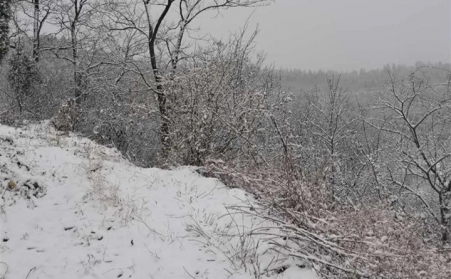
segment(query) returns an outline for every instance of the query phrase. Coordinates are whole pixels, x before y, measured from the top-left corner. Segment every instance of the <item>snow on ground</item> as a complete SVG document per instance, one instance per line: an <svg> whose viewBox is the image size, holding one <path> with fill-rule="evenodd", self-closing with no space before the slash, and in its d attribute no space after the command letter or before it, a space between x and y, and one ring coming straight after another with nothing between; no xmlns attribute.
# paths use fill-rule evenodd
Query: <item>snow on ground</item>
<svg viewBox="0 0 451 279"><path fill-rule="evenodd" d="M124 160L116 150L100 146L84 138L59 135L46 123L21 129L0 126L0 181L1 185L0 214L0 278L12 279L89 278L206 278L214 279L269 278L285 278L308 279L317 278L313 271L302 267L302 263L276 255L270 248L268 239L247 234L250 230L270 225L259 219L233 211L229 206L253 203L251 197L242 190L228 188L212 178L204 178L188 167L175 170L145 169L136 167Z"/></svg>

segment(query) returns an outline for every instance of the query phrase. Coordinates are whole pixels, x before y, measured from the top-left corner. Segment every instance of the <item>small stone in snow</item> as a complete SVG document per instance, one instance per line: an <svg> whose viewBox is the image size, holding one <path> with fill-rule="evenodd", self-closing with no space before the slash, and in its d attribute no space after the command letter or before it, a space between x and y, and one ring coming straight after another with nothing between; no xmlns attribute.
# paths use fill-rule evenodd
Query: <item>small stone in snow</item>
<svg viewBox="0 0 451 279"><path fill-rule="evenodd" d="M15 189L17 186L16 182L14 180L10 180L8 183L8 188L11 190Z"/></svg>

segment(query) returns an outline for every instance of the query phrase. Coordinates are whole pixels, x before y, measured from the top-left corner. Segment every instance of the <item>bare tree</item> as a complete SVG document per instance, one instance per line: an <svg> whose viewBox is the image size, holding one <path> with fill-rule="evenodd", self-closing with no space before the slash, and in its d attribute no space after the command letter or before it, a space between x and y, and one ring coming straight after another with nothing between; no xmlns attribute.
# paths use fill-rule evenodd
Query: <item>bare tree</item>
<svg viewBox="0 0 451 279"><path fill-rule="evenodd" d="M52 5L53 4L51 0L31 0L33 7L34 11L33 16L33 53L32 55L35 62L39 62L40 57L41 41L41 35L42 29L46 21L51 13L53 8Z"/></svg>
<svg viewBox="0 0 451 279"><path fill-rule="evenodd" d="M349 93L340 87L340 77L327 76L327 91L315 90L306 94L305 106L304 115L300 124L303 128L308 133L307 138L301 140L312 140L311 144L319 152L323 153L317 155L321 158L319 164L328 169L330 181L330 185L334 187L338 185L339 173L346 173L356 172L356 168L346 172L345 168L352 163L353 160L358 160L352 146L355 135L353 126L358 118L357 114L353 113L353 105Z"/></svg>
<svg viewBox="0 0 451 279"><path fill-rule="evenodd" d="M253 7L270 2L266 0L222 0L218 1L202 0L134 0L135 1L117 2L109 6L108 12L105 16L104 25L111 31L133 32L133 37L135 49L140 49L142 58L149 59L152 77L152 81L148 79L148 75L142 69L135 61L128 61L133 65L131 71L138 72L144 83L148 86L150 91L155 93L160 117L160 138L163 154L167 154L170 144L170 121L168 117L167 98L164 92L162 80L162 74L169 70L175 72L180 61L186 58L184 39L191 30L190 28L195 20L200 15L209 11L218 12L223 9L242 7Z"/></svg>
<svg viewBox="0 0 451 279"><path fill-rule="evenodd" d="M39 62L41 47L41 35L43 28L54 9L55 1L49 0L20 0L15 2L15 13L13 18L15 30L16 33L28 39L32 45L32 57L35 62Z"/></svg>
<svg viewBox="0 0 451 279"><path fill-rule="evenodd" d="M451 111L451 74L444 85L432 84L428 81L425 68L421 68L411 74L407 79L398 81L394 75L390 73L390 82L381 99L384 119L380 129L390 136L392 144L391 153L392 163L387 166L389 181L398 188L400 195L397 200L405 207L407 203L403 196L412 196L419 202L421 206L442 228L441 234L443 242L449 242L451 226Z"/></svg>
<svg viewBox="0 0 451 279"><path fill-rule="evenodd" d="M104 43L107 35L100 30L96 29L95 21L102 7L101 3L85 0L60 0L55 5L49 21L56 30L49 35L57 39L53 45L44 46L43 50L52 52L56 57L69 63L72 69L73 93L76 105L79 106L89 93L88 81L94 75L102 74L100 67L105 64L104 61L108 57L107 50Z"/></svg>

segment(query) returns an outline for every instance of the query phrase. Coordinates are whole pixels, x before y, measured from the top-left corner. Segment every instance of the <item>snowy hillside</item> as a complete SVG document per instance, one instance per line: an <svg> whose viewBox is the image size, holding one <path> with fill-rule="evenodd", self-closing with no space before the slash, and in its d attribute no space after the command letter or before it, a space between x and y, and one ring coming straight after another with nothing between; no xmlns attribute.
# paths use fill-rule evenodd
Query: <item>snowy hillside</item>
<svg viewBox="0 0 451 279"><path fill-rule="evenodd" d="M191 168L186 167L175 170L145 169L135 167L123 159L117 151L96 144L87 139L59 135L44 123L20 130L0 125L0 181L1 185L0 216L0 231L2 239L0 250L0 278L12 279L89 278L193 278L228 279L249 278L285 278L308 279L317 278L312 270L303 268L303 264L277 255L272 251L268 240L248 233L253 230L271 225L255 217L245 216L229 207L252 204L251 196L239 189L228 189L215 179L202 177ZM284 239L272 239L279 242Z"/></svg>

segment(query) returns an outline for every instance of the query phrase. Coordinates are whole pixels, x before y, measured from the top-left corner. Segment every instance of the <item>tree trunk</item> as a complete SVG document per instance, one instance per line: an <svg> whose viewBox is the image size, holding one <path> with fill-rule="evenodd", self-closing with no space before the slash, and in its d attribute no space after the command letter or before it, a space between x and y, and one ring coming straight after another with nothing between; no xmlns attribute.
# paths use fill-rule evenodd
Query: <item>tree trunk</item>
<svg viewBox="0 0 451 279"><path fill-rule="evenodd" d="M70 28L71 36L72 59L73 74L74 80L74 93L75 103L78 107L81 103L81 84L82 80L81 75L78 71L77 63L78 57L77 47L76 30L76 21L74 20L71 24Z"/></svg>
<svg viewBox="0 0 451 279"><path fill-rule="evenodd" d="M75 100L77 105L80 105L82 101L82 87L83 79L82 74L75 70L74 71L74 81L75 85L74 94Z"/></svg>
<svg viewBox="0 0 451 279"><path fill-rule="evenodd" d="M441 223L442 227L443 225L442 232L442 240L443 244L445 244L451 241L450 237L451 237L450 233L451 229L451 191L449 190L447 191L439 194L440 209Z"/></svg>
<svg viewBox="0 0 451 279"><path fill-rule="evenodd" d="M160 113L160 141L162 145L162 155L165 159L169 153L170 146L169 129L169 118L167 113L166 104L167 99L165 94L163 90L164 89L162 83L161 77L159 72L155 55L155 51L153 42L149 42L149 48L151 63L152 68L156 85L156 91L158 104L158 108Z"/></svg>
<svg viewBox="0 0 451 279"><path fill-rule="evenodd" d="M34 8L34 12L33 31L33 36L34 34L33 43L33 51L32 55L35 62L39 62L39 53L40 43L39 24L40 8L40 4L39 0L33 0Z"/></svg>

